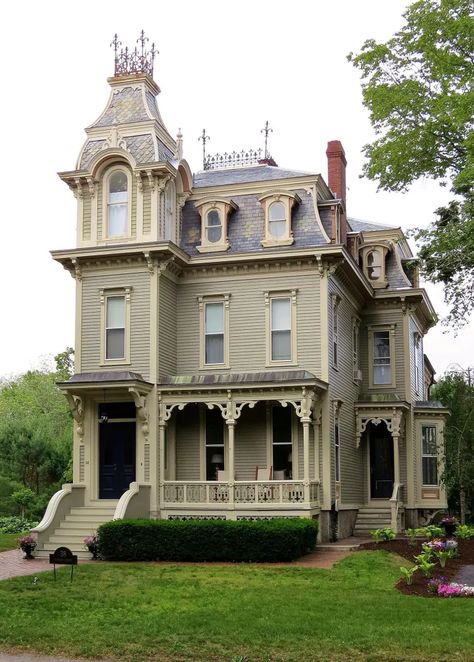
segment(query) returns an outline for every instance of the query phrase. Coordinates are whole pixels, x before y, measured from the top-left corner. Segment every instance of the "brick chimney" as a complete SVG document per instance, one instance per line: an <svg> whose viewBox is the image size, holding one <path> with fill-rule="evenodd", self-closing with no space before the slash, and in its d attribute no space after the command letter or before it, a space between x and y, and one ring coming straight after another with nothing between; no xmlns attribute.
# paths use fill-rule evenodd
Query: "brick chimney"
<svg viewBox="0 0 474 662"><path fill-rule="evenodd" d="M335 195L335 197L343 201L343 207L339 214L340 232L340 242L346 245L347 241L346 199L346 167L347 163L343 146L339 140L329 141L326 153L328 161L328 185ZM334 217L333 239L337 236L336 231L337 214L335 212Z"/></svg>

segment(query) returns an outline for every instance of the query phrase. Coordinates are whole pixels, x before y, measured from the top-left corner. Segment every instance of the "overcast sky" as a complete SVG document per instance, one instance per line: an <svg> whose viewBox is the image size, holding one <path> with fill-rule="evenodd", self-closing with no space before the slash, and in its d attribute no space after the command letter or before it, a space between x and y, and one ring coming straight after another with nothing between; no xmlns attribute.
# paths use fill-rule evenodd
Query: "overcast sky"
<svg viewBox="0 0 474 662"><path fill-rule="evenodd" d="M242 0L236 3L209 0L170 2L143 0L139 3L83 0L80 4L47 1L4 4L0 29L3 89L0 113L2 136L0 160L2 191L0 282L2 290L0 337L0 376L20 373L39 364L42 356L55 354L74 343L74 280L49 256L49 250L75 247L75 198L55 172L73 169L85 136L83 129L99 117L110 94L106 78L113 74L113 52L109 45L116 31L123 44L133 47L142 27L161 51L155 61L155 79L162 91L158 101L165 124L173 136L181 126L184 137L184 155L194 172L201 168L201 144L196 140L204 127L210 136L209 153L264 146L261 131L267 119L273 129L269 147L279 166L319 172L326 178L326 141L340 138L348 159L348 215L403 227L426 226L433 217L433 209L449 200L449 191L430 181L418 181L407 194L377 192L376 183L360 179L363 145L374 138L367 111L362 105L359 74L346 60L348 52L359 49L365 39L387 40L402 24L401 15L409 3L401 0L294 0L290 3ZM439 374L451 363L472 364L473 324L457 336L443 334L441 325L426 336L425 349ZM438 312L443 316L442 291L429 285L427 289Z"/></svg>

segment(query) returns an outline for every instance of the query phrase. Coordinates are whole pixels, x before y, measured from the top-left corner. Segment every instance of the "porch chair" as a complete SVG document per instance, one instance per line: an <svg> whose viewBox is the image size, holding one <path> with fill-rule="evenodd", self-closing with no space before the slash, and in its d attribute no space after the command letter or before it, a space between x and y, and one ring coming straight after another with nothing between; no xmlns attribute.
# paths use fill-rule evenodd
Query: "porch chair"
<svg viewBox="0 0 474 662"><path fill-rule="evenodd" d="M218 482L220 481L227 482L228 480L228 471L226 470L219 470L218 468L217 472L217 476L216 477Z"/></svg>
<svg viewBox="0 0 474 662"><path fill-rule="evenodd" d="M273 472L273 480L279 481L281 480L285 480L285 470L276 470L274 471Z"/></svg>
<svg viewBox="0 0 474 662"><path fill-rule="evenodd" d="M272 466L268 467L258 467L257 465L256 470L256 476L255 480L260 481L258 480L263 480L267 481L272 480Z"/></svg>

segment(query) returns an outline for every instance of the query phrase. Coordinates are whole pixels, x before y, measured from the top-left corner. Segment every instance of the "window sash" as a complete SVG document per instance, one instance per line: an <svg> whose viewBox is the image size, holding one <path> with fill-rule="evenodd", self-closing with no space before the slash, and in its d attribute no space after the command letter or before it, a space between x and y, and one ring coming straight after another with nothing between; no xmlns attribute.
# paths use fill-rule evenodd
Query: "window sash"
<svg viewBox="0 0 474 662"><path fill-rule="evenodd" d="M334 428L334 440L335 462L335 481L340 483L340 466L341 462L340 451L340 441L339 422L336 420Z"/></svg>
<svg viewBox="0 0 474 662"><path fill-rule="evenodd" d="M334 303L333 308L333 364L336 368L338 364L338 327L339 323L338 316L338 303Z"/></svg>
<svg viewBox="0 0 474 662"><path fill-rule="evenodd" d="M436 426L422 426L422 469L423 485L438 485L438 460L437 437L437 431Z"/></svg>
<svg viewBox="0 0 474 662"><path fill-rule="evenodd" d="M286 361L291 360L291 316L292 314L290 298L273 298L271 301L271 357L273 361Z"/></svg>
<svg viewBox="0 0 474 662"><path fill-rule="evenodd" d="M205 303L205 314L204 312L205 322L204 324L205 328L205 365L224 364L224 303Z"/></svg>
<svg viewBox="0 0 474 662"><path fill-rule="evenodd" d="M128 179L126 175L123 171L116 171L111 174L108 183L107 212L107 236L112 237L127 235L128 225ZM112 190L115 188L120 190Z"/></svg>
<svg viewBox="0 0 474 662"><path fill-rule="evenodd" d="M390 331L378 331L373 333L373 385L390 385L392 382L391 357L391 348Z"/></svg>
<svg viewBox="0 0 474 662"><path fill-rule="evenodd" d="M125 297L121 296L112 296L107 298L106 302L105 355L105 359L121 359L125 358Z"/></svg>

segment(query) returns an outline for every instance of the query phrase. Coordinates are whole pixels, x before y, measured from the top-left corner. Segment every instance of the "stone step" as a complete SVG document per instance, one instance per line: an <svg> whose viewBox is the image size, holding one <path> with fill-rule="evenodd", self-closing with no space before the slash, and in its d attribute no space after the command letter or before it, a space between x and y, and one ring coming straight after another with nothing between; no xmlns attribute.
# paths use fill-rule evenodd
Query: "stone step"
<svg viewBox="0 0 474 662"><path fill-rule="evenodd" d="M391 509L387 508L365 508L365 507L359 509L359 514L373 514L375 515L389 513L391 512Z"/></svg>
<svg viewBox="0 0 474 662"><path fill-rule="evenodd" d="M372 520L376 521L382 519L382 520L387 519L391 519L391 513L377 513L379 514L367 513L359 512L358 517L358 519L365 520Z"/></svg>
<svg viewBox="0 0 474 662"><path fill-rule="evenodd" d="M60 527L63 530L87 530L88 533L94 533L99 526L107 520L92 522L90 520L84 521L69 519L61 522Z"/></svg>
<svg viewBox="0 0 474 662"><path fill-rule="evenodd" d="M70 514L66 515L63 521L74 522L101 522L110 521L113 517L114 513L110 513L105 515L90 513L85 513L81 514Z"/></svg>
<svg viewBox="0 0 474 662"><path fill-rule="evenodd" d="M98 508L90 507L75 507L71 509L69 514L75 516L83 516L83 515L96 517L94 516L107 517L113 517L115 511L115 507L96 507Z"/></svg>

